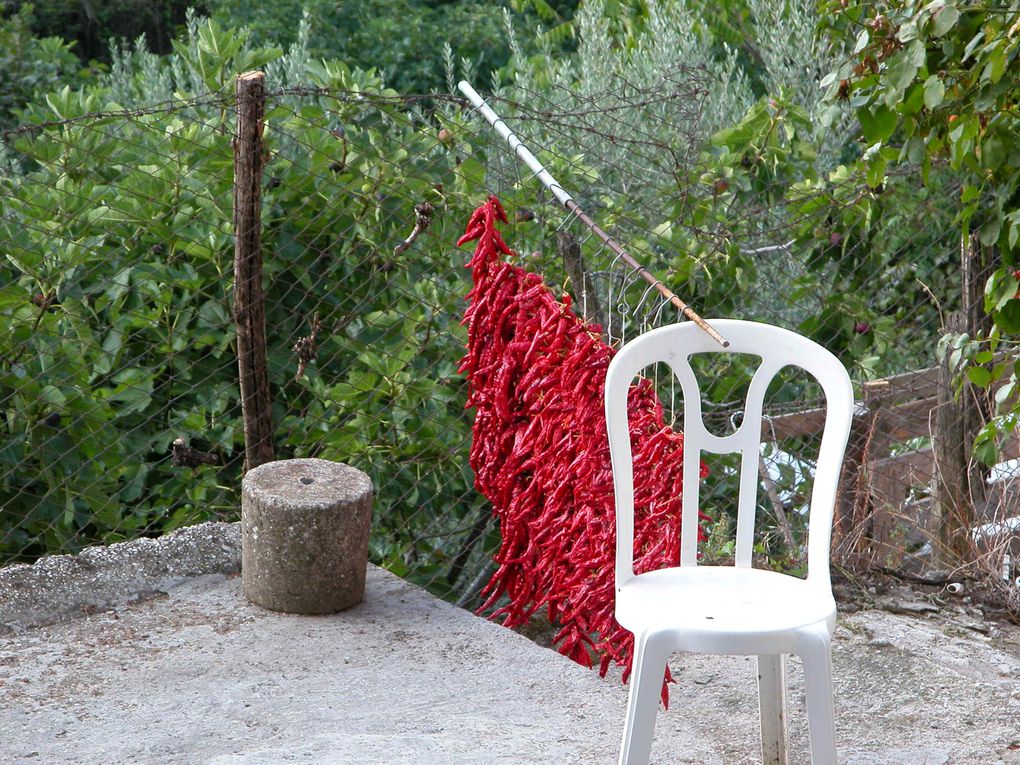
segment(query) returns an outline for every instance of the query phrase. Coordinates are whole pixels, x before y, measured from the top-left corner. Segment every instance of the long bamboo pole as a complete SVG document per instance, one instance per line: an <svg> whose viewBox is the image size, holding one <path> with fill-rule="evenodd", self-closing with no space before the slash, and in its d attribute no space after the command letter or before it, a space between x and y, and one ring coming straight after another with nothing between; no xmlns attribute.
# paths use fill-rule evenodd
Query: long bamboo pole
<svg viewBox="0 0 1020 765"><path fill-rule="evenodd" d="M729 343L695 311L629 254L621 243L610 235L585 213L571 196L556 180L545 167L467 81L461 81L457 86L468 100L491 125L523 162L533 171L540 182L549 189L561 204L606 244L612 251L681 312L686 317L707 333L723 347L728 347Z"/></svg>

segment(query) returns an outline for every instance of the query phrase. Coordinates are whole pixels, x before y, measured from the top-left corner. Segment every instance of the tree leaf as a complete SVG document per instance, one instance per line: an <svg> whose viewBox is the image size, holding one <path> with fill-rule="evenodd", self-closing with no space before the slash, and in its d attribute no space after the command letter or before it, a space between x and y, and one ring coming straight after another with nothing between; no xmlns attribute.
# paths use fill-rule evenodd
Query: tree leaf
<svg viewBox="0 0 1020 765"><path fill-rule="evenodd" d="M995 321L1006 333L1016 333L1020 332L1020 300L1012 299L1007 301L1001 310L995 312L993 315Z"/></svg>
<svg viewBox="0 0 1020 765"><path fill-rule="evenodd" d="M943 101L945 93L945 86L941 79L936 75L931 75L926 80L924 86L924 102L926 107L930 110L937 108Z"/></svg>
<svg viewBox="0 0 1020 765"><path fill-rule="evenodd" d="M1002 406L1012 397L1016 389L1017 381L1015 376L1004 385L999 388L995 393L994 399L997 406Z"/></svg>
<svg viewBox="0 0 1020 765"><path fill-rule="evenodd" d="M888 140L895 130L898 120L896 113L884 105L879 105L872 111L863 108L859 112L859 119L864 137L869 145Z"/></svg>
<svg viewBox="0 0 1020 765"><path fill-rule="evenodd" d="M867 29L863 29L860 33L857 38L855 45L852 51L851 55L856 55L866 48L869 43L870 39L869 33Z"/></svg>
<svg viewBox="0 0 1020 765"><path fill-rule="evenodd" d="M919 40L915 40L906 48L898 52L889 62L886 76L889 86L885 102L892 107L900 100L901 95L913 81L925 59L924 45Z"/></svg>
<svg viewBox="0 0 1020 765"><path fill-rule="evenodd" d="M932 22L932 28L931 33L933 37L940 37L944 35L954 26L960 17L960 12L954 6L948 5L935 12Z"/></svg>
<svg viewBox="0 0 1020 765"><path fill-rule="evenodd" d="M987 388L991 381L992 377L988 369L984 367L977 366L966 369L966 374L968 378L972 383L981 388Z"/></svg>
<svg viewBox="0 0 1020 765"><path fill-rule="evenodd" d="M880 154L872 160L868 167L866 175L866 180L870 188L876 189L884 182L887 162L885 157Z"/></svg>
<svg viewBox="0 0 1020 765"><path fill-rule="evenodd" d="M62 392L53 385L47 384L42 389L40 398L48 404L57 408L62 408L66 402L66 398Z"/></svg>
<svg viewBox="0 0 1020 765"><path fill-rule="evenodd" d="M986 435L984 428L976 439L974 445L972 453L974 457L978 459L987 466L993 466L998 462L999 452L994 435L994 429L992 436ZM985 427L985 429L989 428L991 424Z"/></svg>
<svg viewBox="0 0 1020 765"><path fill-rule="evenodd" d="M914 135L907 143L904 148L904 154L908 161L918 165L922 163L925 157L925 146L924 141L920 136Z"/></svg>
<svg viewBox="0 0 1020 765"><path fill-rule="evenodd" d="M990 247L998 240L1003 222L1001 217L997 215L993 215L979 230L979 237L982 244Z"/></svg>

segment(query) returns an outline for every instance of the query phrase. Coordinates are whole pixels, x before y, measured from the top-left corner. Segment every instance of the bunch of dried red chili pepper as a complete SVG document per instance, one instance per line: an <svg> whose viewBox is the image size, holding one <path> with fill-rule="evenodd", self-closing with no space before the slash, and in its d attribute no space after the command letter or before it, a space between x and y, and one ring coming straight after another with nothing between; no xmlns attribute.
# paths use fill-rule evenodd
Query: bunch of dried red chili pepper
<svg viewBox="0 0 1020 765"><path fill-rule="evenodd" d="M614 620L615 509L603 400L606 371L614 352L601 338L601 327L583 322L572 312L569 294L557 301L540 277L506 261L503 256L514 256L495 225L508 220L498 200L491 196L472 216L458 245L478 241L470 264L474 281L464 319L469 331L468 350L459 369L469 378L469 406L477 408L470 459L477 489L489 499L500 524L501 546L495 558L498 568L484 591L489 595L481 609L510 627L522 625L539 609L546 608L550 621L561 628L553 641L560 652L588 667L598 655L603 676L613 660L624 667L624 681L630 673L633 637ZM663 410L650 381L642 378L630 389L628 406L635 479L635 568L639 573L676 564L679 558L683 436L664 423Z"/></svg>

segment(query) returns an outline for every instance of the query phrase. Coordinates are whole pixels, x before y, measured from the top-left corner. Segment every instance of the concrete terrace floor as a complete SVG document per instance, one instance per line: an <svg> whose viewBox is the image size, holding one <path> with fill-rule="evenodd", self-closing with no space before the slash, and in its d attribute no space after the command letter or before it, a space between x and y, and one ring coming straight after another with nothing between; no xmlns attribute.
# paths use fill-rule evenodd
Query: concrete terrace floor
<svg viewBox="0 0 1020 765"><path fill-rule="evenodd" d="M329 617L302 617L269 612L247 602L240 593L238 527L207 523L157 540L143 540L0 570L0 764L214 763L222 765L286 763L429 764L615 763L627 692L616 676L605 679L520 636L456 608L379 569L370 569L365 603ZM844 765L1013 765L1020 762L1020 629L994 625L989 635L937 616L916 617L864 610L839 618L834 655L840 762ZM652 762L727 765L759 762L753 658L682 656L672 662L679 681L672 689L670 710L658 719ZM797 660L792 659L790 704L792 763L808 763L805 716Z"/></svg>

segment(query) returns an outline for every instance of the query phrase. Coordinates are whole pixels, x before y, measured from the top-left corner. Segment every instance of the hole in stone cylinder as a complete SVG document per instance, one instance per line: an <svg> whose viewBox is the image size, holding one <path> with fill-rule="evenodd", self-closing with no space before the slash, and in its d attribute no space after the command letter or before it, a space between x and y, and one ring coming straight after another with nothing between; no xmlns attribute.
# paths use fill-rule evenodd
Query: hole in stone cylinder
<svg viewBox="0 0 1020 765"><path fill-rule="evenodd" d="M303 484L308 485L313 483L314 479L310 477L304 476L306 477L300 477L299 481Z"/></svg>

